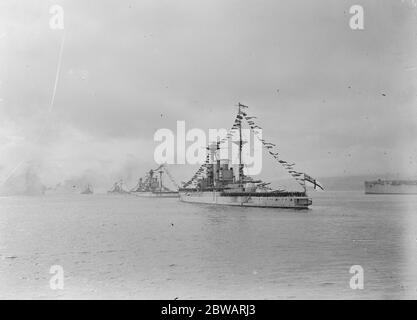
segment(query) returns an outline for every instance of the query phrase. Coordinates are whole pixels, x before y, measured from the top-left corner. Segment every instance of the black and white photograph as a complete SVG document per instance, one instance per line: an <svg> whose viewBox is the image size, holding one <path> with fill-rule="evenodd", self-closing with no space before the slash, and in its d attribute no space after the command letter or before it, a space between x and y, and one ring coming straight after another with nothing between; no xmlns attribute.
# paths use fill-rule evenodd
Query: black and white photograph
<svg viewBox="0 0 417 320"><path fill-rule="evenodd" d="M417 300L417 0L0 0L0 300L172 300L154 312L156 316L195 318L200 313L217 317L235 315L255 319L259 307L238 301L275 300ZM177 303L196 301L218 301L202 309Z"/></svg>

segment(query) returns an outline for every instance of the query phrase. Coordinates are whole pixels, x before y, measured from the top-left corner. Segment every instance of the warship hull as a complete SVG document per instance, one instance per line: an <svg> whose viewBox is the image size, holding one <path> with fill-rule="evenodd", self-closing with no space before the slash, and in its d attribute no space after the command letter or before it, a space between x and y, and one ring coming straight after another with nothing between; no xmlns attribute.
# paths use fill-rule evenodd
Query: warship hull
<svg viewBox="0 0 417 320"><path fill-rule="evenodd" d="M307 209L312 204L312 200L305 196L296 195L290 196L271 195L254 192L250 193L235 193L237 194L229 193L229 194L217 191L179 191L180 200L184 202L206 204L225 205L247 207L277 208L300 209Z"/></svg>
<svg viewBox="0 0 417 320"><path fill-rule="evenodd" d="M365 194L417 194L417 180L379 180L377 181L365 181Z"/></svg>
<svg viewBox="0 0 417 320"><path fill-rule="evenodd" d="M130 192L130 194L131 194L138 197L153 198L178 198L179 196L178 192Z"/></svg>

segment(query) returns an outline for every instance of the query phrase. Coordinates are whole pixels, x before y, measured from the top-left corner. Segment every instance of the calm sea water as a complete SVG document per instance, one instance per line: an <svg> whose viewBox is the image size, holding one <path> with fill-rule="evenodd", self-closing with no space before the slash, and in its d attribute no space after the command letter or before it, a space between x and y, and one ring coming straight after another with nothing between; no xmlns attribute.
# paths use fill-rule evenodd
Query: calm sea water
<svg viewBox="0 0 417 320"><path fill-rule="evenodd" d="M313 194L313 207L307 211L225 207L182 203L175 199L154 200L129 196L99 195L50 195L42 197L0 197L0 298L18 298L145 299L295 299L299 298L334 299L366 298L370 299L417 298L417 196L369 196L359 192L324 192ZM352 290L348 284L352 275L348 272L352 265L361 265L364 270L364 290ZM64 272L64 290L51 290L49 283L51 276L49 272L52 265L62 265Z"/></svg>

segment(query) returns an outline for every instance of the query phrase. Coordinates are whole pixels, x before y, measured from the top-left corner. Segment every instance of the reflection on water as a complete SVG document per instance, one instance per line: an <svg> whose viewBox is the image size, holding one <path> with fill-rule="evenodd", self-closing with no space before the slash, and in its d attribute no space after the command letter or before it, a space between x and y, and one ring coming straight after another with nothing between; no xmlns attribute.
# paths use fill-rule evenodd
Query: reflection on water
<svg viewBox="0 0 417 320"><path fill-rule="evenodd" d="M85 196L80 195L33 197L0 197L0 298L131 298L191 299L229 298L242 299L343 298L416 298L417 281L416 270L416 220L417 196L371 196L356 192L324 192L313 194L313 208L307 211L249 208L188 204L172 199L159 200L124 196L100 195ZM65 290L51 290L49 286L49 267L58 264L65 269ZM351 275L348 271L352 265L361 265L364 270L365 290L352 290L349 286Z"/></svg>

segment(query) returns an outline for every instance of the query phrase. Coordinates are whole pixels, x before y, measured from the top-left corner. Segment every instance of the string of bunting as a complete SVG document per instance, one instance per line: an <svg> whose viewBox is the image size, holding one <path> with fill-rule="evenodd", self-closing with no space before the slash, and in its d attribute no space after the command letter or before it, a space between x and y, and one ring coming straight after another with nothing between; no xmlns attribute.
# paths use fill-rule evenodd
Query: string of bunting
<svg viewBox="0 0 417 320"><path fill-rule="evenodd" d="M263 129L255 123L254 119L258 119L254 116L248 116L245 113L244 117L249 126L255 134L258 140L262 142L263 146L272 157L287 171L289 175L290 175L303 187L305 187L305 180L313 184L315 189L318 187L324 190L324 188L320 185L318 181L310 176L302 172L297 171L294 169L295 163L290 163L284 160L280 159L278 151L274 151L274 149L277 146L273 143L268 142L264 139L259 138L257 129Z"/></svg>
<svg viewBox="0 0 417 320"><path fill-rule="evenodd" d="M246 111L248 107L240 104L241 107L236 116L232 126L227 132L226 136L217 142L219 145L225 142L232 137L234 132L241 126L243 118L254 133L258 140L262 142L263 146L266 150L303 188L305 188L305 182L307 181L313 184L315 189L318 187L324 190L324 189L317 180L306 174L298 171L294 169L295 164L281 159L277 150L275 150L276 144L268 142L264 139L259 138L258 133L259 133L258 129L263 129L255 123L256 116L249 116ZM182 186L185 188L190 185L195 183L197 179L201 177L208 165L210 160L210 155L207 153L205 162L197 171L188 182L187 182ZM257 185L264 188L268 188L269 183L263 182ZM244 170L241 166L239 169Z"/></svg>
<svg viewBox="0 0 417 320"><path fill-rule="evenodd" d="M191 185L195 184L198 179L205 173L205 170L209 164L210 160L210 156L208 152L205 159L205 163L200 166L200 167L192 177L190 180L183 184L183 188L186 188ZM238 112L236 116L233 124L231 128L227 132L226 136L219 140L219 145L225 142L233 136L233 131L237 129L243 118ZM209 146L207 146L207 149L209 149Z"/></svg>

